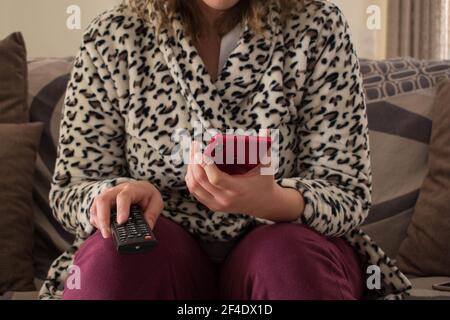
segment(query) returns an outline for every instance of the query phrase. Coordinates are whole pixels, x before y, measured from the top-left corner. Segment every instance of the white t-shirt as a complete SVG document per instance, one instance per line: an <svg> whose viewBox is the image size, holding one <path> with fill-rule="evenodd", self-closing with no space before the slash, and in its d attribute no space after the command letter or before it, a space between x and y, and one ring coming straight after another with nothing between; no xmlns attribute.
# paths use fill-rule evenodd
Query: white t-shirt
<svg viewBox="0 0 450 320"><path fill-rule="evenodd" d="M225 35L223 37L221 41L220 55L219 62L219 70L220 72L225 65L230 55L237 45L241 35L243 32L243 28L241 24L238 24L235 28Z"/></svg>

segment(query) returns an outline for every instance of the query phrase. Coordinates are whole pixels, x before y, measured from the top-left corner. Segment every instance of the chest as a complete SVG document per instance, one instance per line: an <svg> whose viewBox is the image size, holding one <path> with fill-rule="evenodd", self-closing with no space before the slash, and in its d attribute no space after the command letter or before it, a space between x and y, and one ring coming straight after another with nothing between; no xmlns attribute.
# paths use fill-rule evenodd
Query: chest
<svg viewBox="0 0 450 320"><path fill-rule="evenodd" d="M194 45L209 75L214 83L217 79L218 75L220 71L220 61L221 51L223 51L221 44L221 39L219 35L212 33L214 34L206 34L198 39L199 40L194 41Z"/></svg>
<svg viewBox="0 0 450 320"><path fill-rule="evenodd" d="M298 108L301 102L307 58L298 50L292 50L281 42L270 48L265 46L265 42L261 41L231 52L225 61L217 80L213 82L197 50L182 49L166 51L158 47L135 58L143 64L135 71L130 70L126 95L120 107L125 123L127 160L131 175L148 179L163 189L185 189L183 177L186 167L183 162L175 161L180 151L180 131L192 138L199 133L195 130L224 129L256 130L268 128L277 130L279 135L280 157L280 176L290 175L295 169L292 145L297 144Z"/></svg>

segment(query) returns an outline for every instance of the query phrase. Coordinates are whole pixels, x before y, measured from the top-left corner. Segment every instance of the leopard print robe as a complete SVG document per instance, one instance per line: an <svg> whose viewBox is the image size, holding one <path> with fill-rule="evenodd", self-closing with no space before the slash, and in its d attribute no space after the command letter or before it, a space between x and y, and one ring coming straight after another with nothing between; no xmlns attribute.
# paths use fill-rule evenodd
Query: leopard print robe
<svg viewBox="0 0 450 320"><path fill-rule="evenodd" d="M212 82L191 40L184 34L179 17L173 18L172 27L155 32L155 27L141 19L123 4L100 15L88 27L69 82L61 124L58 156L50 196L50 200L54 215L68 231L77 236L72 248L63 254L53 263L40 294L41 299L60 299L69 267L80 244L94 232L89 220L89 208L94 198L107 188L135 179L151 181L161 191L165 204L163 215L182 225L186 230L204 240L227 240L240 236L251 224L264 222L248 216L210 211L189 195L184 182L186 166L173 162L170 158L176 143L170 137L178 127L192 131L196 123L220 130L269 128L278 130L280 138L280 169L275 177L281 186L299 190L303 195L306 207L303 215L298 221L329 237L344 237L371 264L379 266L382 272L382 287L377 293L389 298L401 298L410 287L409 281L377 245L358 227L367 216L371 197L371 175L366 108L358 60L350 36L348 26L340 10L327 1L306 1L304 7L294 12L282 28L278 8L273 4L266 33L256 34L246 25L236 47L231 53L216 82Z"/></svg>

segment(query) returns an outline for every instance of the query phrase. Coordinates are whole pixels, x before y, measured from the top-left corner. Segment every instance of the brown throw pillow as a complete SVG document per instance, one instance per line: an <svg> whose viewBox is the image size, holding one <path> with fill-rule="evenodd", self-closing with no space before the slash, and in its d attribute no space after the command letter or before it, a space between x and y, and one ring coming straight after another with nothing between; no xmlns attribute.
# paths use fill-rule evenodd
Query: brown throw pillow
<svg viewBox="0 0 450 320"><path fill-rule="evenodd" d="M0 294L9 291L30 291L35 290L33 280L34 276L32 252L33 242L32 188L36 156L43 127L42 123L29 123L27 124L0 124L0 243Z"/></svg>
<svg viewBox="0 0 450 320"><path fill-rule="evenodd" d="M0 123L23 123L28 121L27 100L27 61L25 44L21 33L13 33L5 39L0 42Z"/></svg>
<svg viewBox="0 0 450 320"><path fill-rule="evenodd" d="M433 112L433 126L428 159L429 172L421 188L419 197L414 210L412 221L408 227L407 236L401 245L398 255L398 265L401 270L408 274L422 276L450 276L450 82L446 82L440 88Z"/></svg>

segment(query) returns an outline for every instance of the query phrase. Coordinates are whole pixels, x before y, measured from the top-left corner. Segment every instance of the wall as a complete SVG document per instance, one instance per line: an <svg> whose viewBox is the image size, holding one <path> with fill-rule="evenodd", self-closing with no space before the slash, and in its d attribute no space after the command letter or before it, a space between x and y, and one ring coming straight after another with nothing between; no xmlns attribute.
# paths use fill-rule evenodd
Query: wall
<svg viewBox="0 0 450 320"><path fill-rule="evenodd" d="M356 48L360 57L375 59L383 59L386 55L387 27L387 0L333 0L343 11L349 23ZM372 5L377 5L381 10L381 30L369 30L367 26L367 22L369 15L367 12L367 8Z"/></svg>
<svg viewBox="0 0 450 320"><path fill-rule="evenodd" d="M21 31L25 39L30 57L47 56L53 56L57 57L74 55L78 48L81 40L82 30L69 30L66 26L66 22L68 15L65 10L71 5L78 5L81 9L82 28L84 29L91 20L98 14L108 8L120 2L120 0L0 0L0 17L3 21L3 25L0 24L0 39L14 31Z"/></svg>
<svg viewBox="0 0 450 320"><path fill-rule="evenodd" d="M117 4L121 0L0 0L0 39L12 32L20 30L24 35L30 57L49 56L57 57L74 55L78 48L83 30L68 30L66 26L67 15L66 10L69 5L79 5L81 9L82 29L86 27L90 20L104 10ZM334 0L341 8L349 21L354 41L360 57L369 58L383 58L385 54L386 26L386 0ZM370 31L366 26L367 15L366 10L370 4L379 5L382 9L383 24L381 31Z"/></svg>

